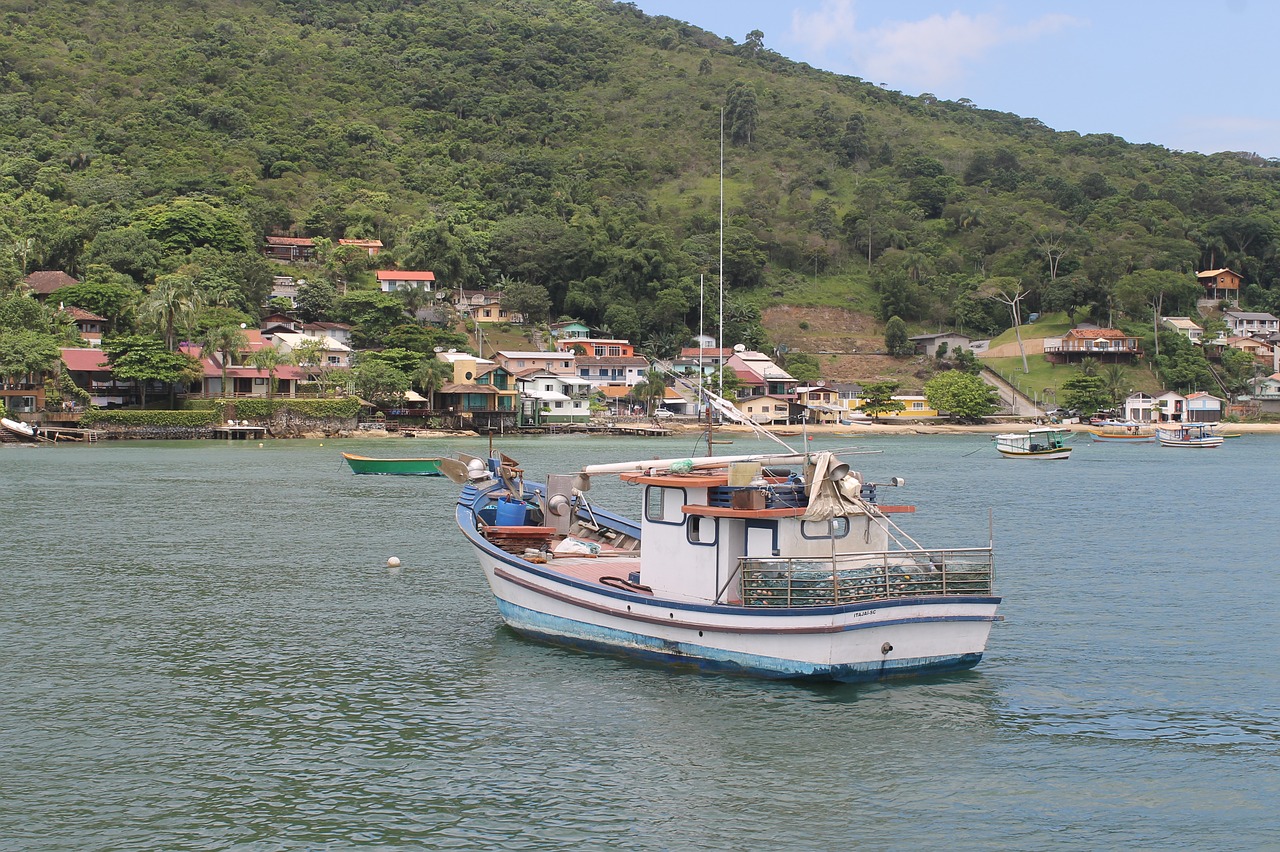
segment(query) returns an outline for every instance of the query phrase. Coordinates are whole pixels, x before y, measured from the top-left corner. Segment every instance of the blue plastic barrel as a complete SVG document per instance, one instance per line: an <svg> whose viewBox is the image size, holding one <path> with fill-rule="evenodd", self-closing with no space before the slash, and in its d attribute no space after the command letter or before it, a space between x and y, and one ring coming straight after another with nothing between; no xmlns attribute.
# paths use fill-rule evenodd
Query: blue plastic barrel
<svg viewBox="0 0 1280 852"><path fill-rule="evenodd" d="M497 526L521 526L525 525L527 502L506 497L499 497L497 507L495 522Z"/></svg>

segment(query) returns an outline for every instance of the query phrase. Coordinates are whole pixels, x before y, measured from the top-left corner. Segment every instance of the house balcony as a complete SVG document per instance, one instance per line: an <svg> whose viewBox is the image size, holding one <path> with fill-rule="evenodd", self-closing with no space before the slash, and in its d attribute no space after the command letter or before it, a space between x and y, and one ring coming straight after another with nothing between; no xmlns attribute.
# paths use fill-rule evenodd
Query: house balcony
<svg viewBox="0 0 1280 852"><path fill-rule="evenodd" d="M1089 357L1108 362L1113 362L1133 360L1143 356L1139 338L1127 338L1122 341L1094 341L1046 340L1044 344L1045 358L1053 363L1068 363Z"/></svg>

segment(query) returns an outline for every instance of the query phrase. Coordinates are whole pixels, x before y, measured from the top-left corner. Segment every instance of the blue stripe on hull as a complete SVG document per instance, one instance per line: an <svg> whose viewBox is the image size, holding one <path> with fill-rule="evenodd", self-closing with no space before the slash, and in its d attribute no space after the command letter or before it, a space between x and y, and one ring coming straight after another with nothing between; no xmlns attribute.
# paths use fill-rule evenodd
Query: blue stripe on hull
<svg viewBox="0 0 1280 852"><path fill-rule="evenodd" d="M498 608L507 624L521 634L559 645L653 662L689 667L708 672L736 674L773 679L796 679L847 682L866 682L901 676L971 669L982 660L982 652L942 657L916 658L831 665L824 665L730 651L651 637L541 613L498 599Z"/></svg>

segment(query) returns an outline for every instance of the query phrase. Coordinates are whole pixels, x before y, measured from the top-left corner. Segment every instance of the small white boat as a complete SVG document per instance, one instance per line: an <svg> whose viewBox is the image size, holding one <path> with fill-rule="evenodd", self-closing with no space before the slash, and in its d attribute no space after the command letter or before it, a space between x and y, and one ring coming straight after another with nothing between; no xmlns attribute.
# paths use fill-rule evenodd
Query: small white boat
<svg viewBox="0 0 1280 852"><path fill-rule="evenodd" d="M34 427L27 423L6 418L0 418L0 427L23 440L35 440L36 434Z"/></svg>
<svg viewBox="0 0 1280 852"><path fill-rule="evenodd" d="M526 482L510 459L443 459L442 472L464 486L455 506L459 529L474 549L506 624L522 634L559 644L704 670L782 679L864 681L902 675L973 668L982 658L1000 599L995 593L992 547L925 549L901 532L888 516L914 509L877 504L875 487L827 452L653 460L586 466L576 473L549 476L545 485ZM587 502L592 477L615 475L639 488L642 505L639 522Z"/></svg>
<svg viewBox="0 0 1280 852"><path fill-rule="evenodd" d="M1066 443L1070 430L1052 427L1038 427L1030 429L1024 433L1004 433L996 436L996 447L1001 455L1008 458L1065 459L1069 457L1072 450Z"/></svg>
<svg viewBox="0 0 1280 852"><path fill-rule="evenodd" d="M1224 437L1218 433L1216 423L1170 423L1157 427L1156 434L1161 446L1189 449L1196 448L1215 448L1223 445Z"/></svg>

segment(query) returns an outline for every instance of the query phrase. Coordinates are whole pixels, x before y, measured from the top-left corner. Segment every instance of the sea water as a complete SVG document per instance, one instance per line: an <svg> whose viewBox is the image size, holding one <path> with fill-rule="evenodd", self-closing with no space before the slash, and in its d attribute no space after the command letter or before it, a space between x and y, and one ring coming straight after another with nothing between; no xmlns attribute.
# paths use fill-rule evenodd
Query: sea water
<svg viewBox="0 0 1280 852"><path fill-rule="evenodd" d="M1280 437L1250 435L1208 452L1076 441L1069 461L1001 460L987 435L820 438L811 447L859 446L869 454L847 457L872 482L905 477L905 488L880 488L880 502L915 504L916 514L894 516L922 546L983 546L994 536L1002 614L983 662L973 672L871 685L799 685L684 673L522 641L502 626L485 582L453 524L454 485L443 478L352 476L339 451L391 456L487 451L483 439L397 441L145 442L0 450L0 842L5 849L838 849L1259 849L1280 847L1280 639L1274 474ZM536 478L589 463L706 454L691 436L660 439L502 438L497 445ZM591 500L630 509L639 490L598 477ZM759 452L769 447L739 436L718 454Z"/></svg>

